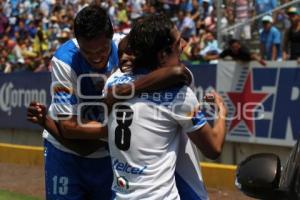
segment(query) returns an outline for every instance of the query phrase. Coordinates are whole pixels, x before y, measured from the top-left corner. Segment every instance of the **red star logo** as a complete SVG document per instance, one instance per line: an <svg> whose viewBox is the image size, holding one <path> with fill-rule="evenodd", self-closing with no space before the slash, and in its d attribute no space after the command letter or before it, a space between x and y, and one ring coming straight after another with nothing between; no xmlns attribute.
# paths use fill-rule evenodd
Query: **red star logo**
<svg viewBox="0 0 300 200"><path fill-rule="evenodd" d="M254 111L258 104L259 103L269 94L265 93L256 93L252 91L252 78L251 73L249 73L242 92L228 92L228 95L234 105L236 109L234 116L234 118L231 122L231 124L229 130L231 130L237 126L241 121L244 121L251 135L252 134L254 133L254 125L253 121L254 117Z"/></svg>

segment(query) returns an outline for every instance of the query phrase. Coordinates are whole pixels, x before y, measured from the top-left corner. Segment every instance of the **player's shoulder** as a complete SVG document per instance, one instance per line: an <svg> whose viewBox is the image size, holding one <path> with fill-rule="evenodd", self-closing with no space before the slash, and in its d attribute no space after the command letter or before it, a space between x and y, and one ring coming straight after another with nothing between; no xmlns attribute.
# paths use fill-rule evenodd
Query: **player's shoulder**
<svg viewBox="0 0 300 200"><path fill-rule="evenodd" d="M173 103L177 103L180 102L185 103L189 104L187 103L197 102L197 98L194 92L191 87L185 85L183 86L182 86L174 98Z"/></svg>
<svg viewBox="0 0 300 200"><path fill-rule="evenodd" d="M119 69L118 69L107 79L105 87L108 88L114 85L123 84L127 84L135 80L135 77L130 73L124 73Z"/></svg>
<svg viewBox="0 0 300 200"><path fill-rule="evenodd" d="M119 42L128 34L126 34L122 32L117 32L116 34L115 32L112 39L114 43L118 46Z"/></svg>
<svg viewBox="0 0 300 200"><path fill-rule="evenodd" d="M61 62L62 62L70 66L74 63L74 58L78 56L80 52L79 53L79 49L78 44L76 39L70 39L61 45L56 51L54 55L54 59L55 58Z"/></svg>
<svg viewBox="0 0 300 200"><path fill-rule="evenodd" d="M167 89L151 92L144 92L139 95L139 98L156 104L156 105L160 105L168 108L172 108L174 105L178 105L178 104L182 105L183 103L190 102L189 98L194 97L193 92L191 88L187 86L178 86L176 87L171 87Z"/></svg>

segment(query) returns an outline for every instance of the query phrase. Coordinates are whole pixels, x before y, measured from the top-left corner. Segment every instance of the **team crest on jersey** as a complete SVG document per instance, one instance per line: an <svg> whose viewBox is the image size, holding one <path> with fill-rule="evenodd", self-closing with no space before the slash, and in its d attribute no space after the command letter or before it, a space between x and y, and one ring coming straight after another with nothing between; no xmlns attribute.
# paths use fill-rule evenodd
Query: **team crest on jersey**
<svg viewBox="0 0 300 200"><path fill-rule="evenodd" d="M56 83L52 85L52 90L54 94L63 93L69 94L73 94L74 93L72 88L70 87L66 87L65 85L58 83Z"/></svg>
<svg viewBox="0 0 300 200"><path fill-rule="evenodd" d="M125 189L129 189L129 185L128 181L125 177L121 176L119 177L117 177L117 184L120 188Z"/></svg>

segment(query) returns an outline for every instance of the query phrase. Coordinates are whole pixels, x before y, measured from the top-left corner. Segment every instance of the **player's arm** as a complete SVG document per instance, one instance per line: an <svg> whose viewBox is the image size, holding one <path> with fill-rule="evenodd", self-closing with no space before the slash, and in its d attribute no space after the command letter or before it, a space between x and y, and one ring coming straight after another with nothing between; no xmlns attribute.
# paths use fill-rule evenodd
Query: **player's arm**
<svg viewBox="0 0 300 200"><path fill-rule="evenodd" d="M191 83L192 77L191 73L189 71L184 65L179 65L181 66L168 67L160 68L141 78L140 78L133 82L134 87L135 91L134 90L135 94L139 94L139 93L159 90L169 88L176 85L184 85L184 84L188 85ZM120 96L124 96L132 94L132 89L133 89L132 85L128 85L124 84L125 85L119 85L114 89L116 89L116 93Z"/></svg>
<svg viewBox="0 0 300 200"><path fill-rule="evenodd" d="M90 140L103 138L107 138L107 127L100 123L96 121L83 121L83 124L79 124L78 119L77 121L77 116L58 116L64 118L66 117L70 119L64 120L58 120L58 127L61 133L61 134L64 138L73 139L88 139Z"/></svg>
<svg viewBox="0 0 300 200"><path fill-rule="evenodd" d="M31 102L27 110L27 119L33 123L39 124L40 126L44 128L52 135L56 138L67 139L96 139L103 138L107 137L107 128L99 123L92 121L84 123L84 126L95 126L91 128L84 128L78 125L77 121L77 117L73 116L70 120L61 120L60 122L56 122L47 115L46 106L37 102ZM86 134L82 134L83 131ZM64 130L69 129L71 130Z"/></svg>
<svg viewBox="0 0 300 200"><path fill-rule="evenodd" d="M54 57L51 62L52 68L52 83L51 87L52 93L51 118L57 122L57 127L64 138L73 139L92 139L107 138L107 128L100 123L96 121L82 121L82 123L77 120L79 100L78 95L77 87L78 82L78 78L75 72L71 67L58 59Z"/></svg>
<svg viewBox="0 0 300 200"><path fill-rule="evenodd" d="M63 145L68 148L82 156L86 156L96 151L96 150L104 145L103 141L97 140L89 140L89 142L84 141L79 139L78 140L72 139L67 139L62 136L54 120L51 119L47 114L46 106L40 103L36 102L32 102L28 108L27 111L27 120L28 120L33 123L38 124L45 129L57 140Z"/></svg>
<svg viewBox="0 0 300 200"><path fill-rule="evenodd" d="M62 135L60 134L58 129L55 123L47 114L46 106L38 102L31 102L28 108L27 109L27 120L31 122L39 125L44 128L52 135L56 138L60 138Z"/></svg>
<svg viewBox="0 0 300 200"><path fill-rule="evenodd" d="M211 127L207 122L204 126L197 130L192 132L188 133L188 135L193 142L201 151L205 156L211 159L216 159L221 153L223 145L225 140L226 130L226 120L227 110L221 97L221 96L216 93L213 94L215 101L215 103L218 109L217 118L214 123L213 127Z"/></svg>
<svg viewBox="0 0 300 200"><path fill-rule="evenodd" d="M183 102L180 101L176 103L179 108L174 110L177 122L180 124L183 129L183 132L186 132L195 145L198 147L205 156L211 159L216 159L220 154L222 150L223 144L225 139L226 129L225 118L227 113L227 109L224 105L222 98L217 93L213 93L212 95L218 110L218 112L213 128L207 122L207 120L204 115L199 108L199 104L197 99L194 93L189 90ZM193 113L193 115L190 114Z"/></svg>

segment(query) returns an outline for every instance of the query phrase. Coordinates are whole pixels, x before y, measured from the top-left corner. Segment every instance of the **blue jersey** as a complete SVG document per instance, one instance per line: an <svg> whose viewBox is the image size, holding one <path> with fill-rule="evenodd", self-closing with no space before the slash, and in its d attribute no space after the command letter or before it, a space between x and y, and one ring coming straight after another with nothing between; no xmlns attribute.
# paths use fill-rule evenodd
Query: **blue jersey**
<svg viewBox="0 0 300 200"><path fill-rule="evenodd" d="M55 119L59 115L65 115L69 116L76 115L80 115L79 119L103 121L103 107L95 106L102 96L102 90L107 77L118 64L118 59L117 48L114 42L112 42L112 48L107 66L100 70L93 69L80 52L76 39L72 39L63 44L56 52L51 61L52 73L51 71L52 83L51 88L52 100L49 111L50 116ZM87 199L96 200L101 199L106 200L110 200L113 194L110 188L112 183L112 172L111 161L108 150L104 147L100 148L95 152L85 157L81 157L75 152L65 147L61 144L44 129L43 137L45 138L45 171L46 193L46 199L62 199L83 200Z"/></svg>
<svg viewBox="0 0 300 200"><path fill-rule="evenodd" d="M102 97L102 90L107 77L118 64L118 57L117 48L114 42L112 42L111 53L106 67L100 70L93 69L91 65L87 62L80 52L78 44L76 39L71 39L62 45L55 53L51 61L52 74L51 72L52 80L51 90L52 94L52 100L49 111L51 117L55 119L59 115L80 115L80 119L94 120L101 122L104 120L102 107L98 106L91 106ZM43 137L57 148L63 151L76 154L76 153L64 147L46 131L44 131ZM92 158L109 156L108 151L104 149L98 149L100 150L88 156Z"/></svg>

